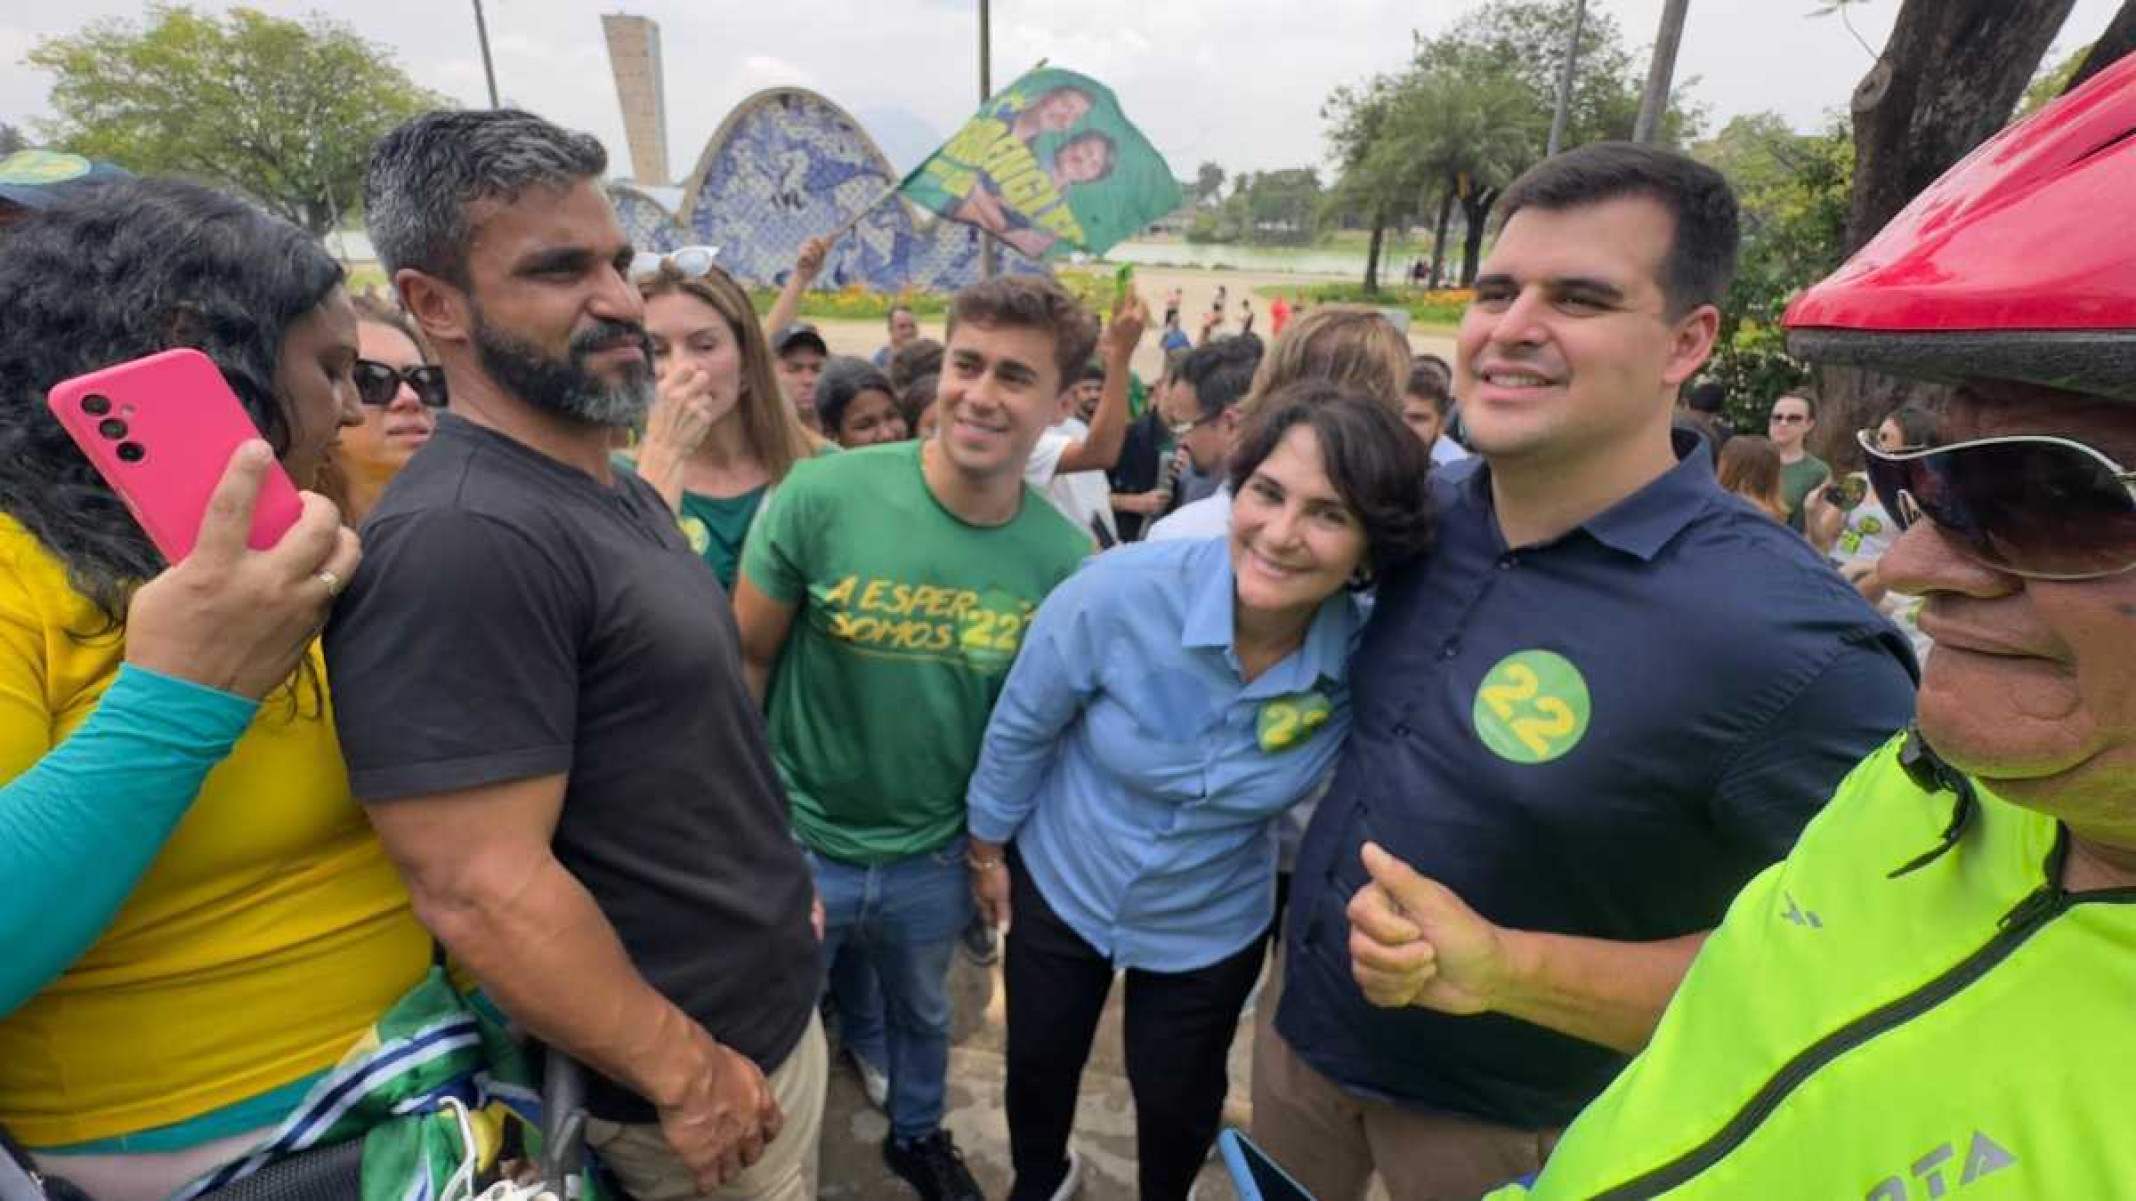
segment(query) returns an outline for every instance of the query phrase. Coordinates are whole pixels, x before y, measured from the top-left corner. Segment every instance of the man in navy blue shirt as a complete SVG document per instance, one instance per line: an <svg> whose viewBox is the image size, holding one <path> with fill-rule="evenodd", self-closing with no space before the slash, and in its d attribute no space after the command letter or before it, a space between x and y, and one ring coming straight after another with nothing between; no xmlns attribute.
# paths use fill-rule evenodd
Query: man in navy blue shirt
<svg viewBox="0 0 2136 1201"><path fill-rule="evenodd" d="M1505 219L1461 328L1459 396L1478 465L1452 468L1435 484L1439 539L1427 559L1382 581L1376 611L1352 670L1357 723L1298 858L1275 1021L1257 1031L1254 1134L1321 1201L1355 1201L1376 1169L1396 1201L1470 1197L1536 1169L1560 1129L1645 1041L1703 938L1750 875L1780 858L1843 774L1910 717L1912 656L1901 638L1796 535L1719 489L1701 441L1670 430L1675 394L1711 354L1737 242L1736 202L1720 175L1672 151L1603 143L1555 157L1518 180L1499 203ZM1368 843L1379 877L1418 873L1436 883L1429 908L1397 908L1367 869Z"/></svg>

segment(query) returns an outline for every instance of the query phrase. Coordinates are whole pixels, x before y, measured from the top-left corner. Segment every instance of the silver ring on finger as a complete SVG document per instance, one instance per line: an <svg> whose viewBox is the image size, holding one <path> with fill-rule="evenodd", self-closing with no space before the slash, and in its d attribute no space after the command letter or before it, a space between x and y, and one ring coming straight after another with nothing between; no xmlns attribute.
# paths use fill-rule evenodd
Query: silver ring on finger
<svg viewBox="0 0 2136 1201"><path fill-rule="evenodd" d="M319 580L326 588L329 599L337 598L345 585L343 580L333 571L326 569L322 569L315 573L315 578Z"/></svg>

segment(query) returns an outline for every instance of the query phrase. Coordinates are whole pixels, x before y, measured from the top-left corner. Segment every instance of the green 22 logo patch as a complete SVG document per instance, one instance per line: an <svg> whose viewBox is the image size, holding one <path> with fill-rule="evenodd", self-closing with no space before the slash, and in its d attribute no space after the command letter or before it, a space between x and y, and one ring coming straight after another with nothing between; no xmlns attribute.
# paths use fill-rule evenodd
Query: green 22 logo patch
<svg viewBox="0 0 2136 1201"><path fill-rule="evenodd" d="M1528 650L1505 657L1489 671L1479 687L1473 709L1473 720L1478 736L1491 751L1510 762L1529 764L1547 763L1571 751L1584 736L1591 718L1591 699L1584 677L1570 661L1552 651Z"/></svg>
<svg viewBox="0 0 2136 1201"><path fill-rule="evenodd" d="M1263 704L1258 711L1256 725L1257 744L1264 753L1278 753L1298 747L1321 729L1332 716L1332 707L1328 698L1317 690L1275 698Z"/></svg>

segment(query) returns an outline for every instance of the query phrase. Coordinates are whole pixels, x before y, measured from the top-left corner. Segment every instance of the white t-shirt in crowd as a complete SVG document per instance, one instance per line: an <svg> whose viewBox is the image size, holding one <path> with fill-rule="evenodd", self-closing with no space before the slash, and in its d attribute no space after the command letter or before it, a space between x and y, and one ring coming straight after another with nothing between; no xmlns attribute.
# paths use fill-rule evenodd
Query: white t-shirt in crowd
<svg viewBox="0 0 2136 1201"><path fill-rule="evenodd" d="M1873 491L1868 491L1862 501L1847 512L1830 556L1836 565L1875 564L1896 540L1900 531ZM1934 643L1919 629L1916 619L1923 598L1894 591L1887 591L1879 607L1911 641L1918 658L1925 659Z"/></svg>
<svg viewBox="0 0 2136 1201"><path fill-rule="evenodd" d="M1451 437L1441 436L1435 440L1430 452L1431 461L1435 465L1446 465L1462 461L1470 457L1472 453Z"/></svg>
<svg viewBox="0 0 2136 1201"><path fill-rule="evenodd" d="M1088 438L1087 426L1071 417L1049 428L1038 440L1026 465L1025 479L1082 530L1093 533L1103 546L1118 542L1118 533L1111 507L1111 485L1104 471L1085 471L1060 474L1056 468L1065 449ZM1105 535L1100 539L1094 530L1102 529Z"/></svg>
<svg viewBox="0 0 2136 1201"><path fill-rule="evenodd" d="M1146 541L1158 541L1184 539L1199 539L1228 536L1230 528L1232 496L1228 483L1209 496L1186 505L1151 525L1144 536Z"/></svg>

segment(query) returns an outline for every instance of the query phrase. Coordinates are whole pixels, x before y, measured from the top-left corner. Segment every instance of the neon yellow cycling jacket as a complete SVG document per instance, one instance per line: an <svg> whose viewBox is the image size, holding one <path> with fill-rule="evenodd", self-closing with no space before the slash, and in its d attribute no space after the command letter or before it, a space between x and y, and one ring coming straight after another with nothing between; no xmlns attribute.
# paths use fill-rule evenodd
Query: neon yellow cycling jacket
<svg viewBox="0 0 2136 1201"><path fill-rule="evenodd" d="M1855 769L1787 858L1750 882L1699 955L1647 1048L1571 1126L1534 1186L1502 1188L1486 1201L1705 1201L2055 1201L2136 1197L2136 887L2071 894L2059 885L2067 838L2056 820L2006 803L1936 760L1915 735L1902 735Z"/></svg>

